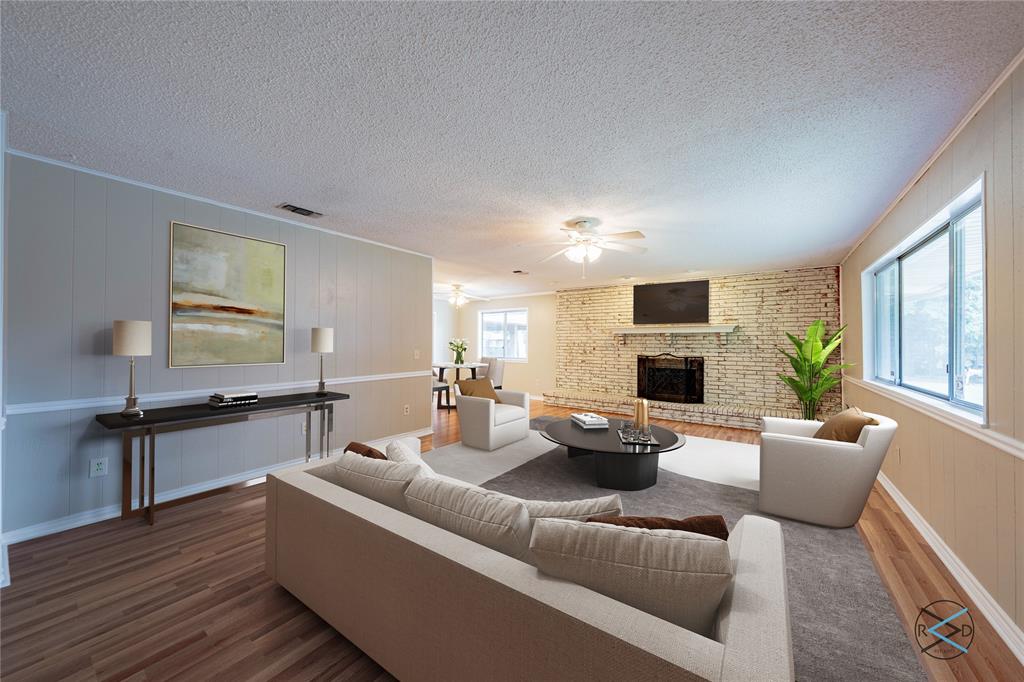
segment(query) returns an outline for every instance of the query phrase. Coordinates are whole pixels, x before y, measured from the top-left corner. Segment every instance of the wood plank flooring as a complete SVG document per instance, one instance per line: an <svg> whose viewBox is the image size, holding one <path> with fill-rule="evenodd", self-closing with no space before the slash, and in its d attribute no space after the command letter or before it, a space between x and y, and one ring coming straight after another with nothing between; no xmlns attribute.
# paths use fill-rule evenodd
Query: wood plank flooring
<svg viewBox="0 0 1024 682"><path fill-rule="evenodd" d="M153 528L140 521L110 520L9 547L13 585L0 591L0 677L6 680L150 680L178 679L391 680L382 668L263 574L264 502L262 484L166 510ZM885 492L877 486L858 527L907 629L907 646L912 646L912 627L920 607L936 599L953 598L971 607L979 630L969 654L948 662L921 657L932 680L1024 680L1024 670L969 601L952 577ZM657 420L659 424L698 436L757 444L759 434L749 431ZM459 440L457 411L435 413L433 437L424 438L424 450ZM533 403L533 414L565 415L570 410Z"/></svg>

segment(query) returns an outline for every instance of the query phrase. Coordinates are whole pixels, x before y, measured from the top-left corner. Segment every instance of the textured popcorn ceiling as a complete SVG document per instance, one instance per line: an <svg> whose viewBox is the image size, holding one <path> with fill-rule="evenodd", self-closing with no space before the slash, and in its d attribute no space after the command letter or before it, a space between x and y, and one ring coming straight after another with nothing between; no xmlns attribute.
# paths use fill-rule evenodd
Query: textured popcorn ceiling
<svg viewBox="0 0 1024 682"><path fill-rule="evenodd" d="M283 200L325 213L315 224L436 256L435 280L463 282L471 293L496 295L579 285L579 268L562 258L540 265L563 220L575 215L599 215L609 228L640 228L648 235L646 256L608 253L593 267L589 284L635 274L651 279L706 272L741 272L837 262L1024 45L1024 3L782 3L578 4L34 3L2 2L1 106L8 111L12 148L269 213ZM513 277L512 268L529 269L530 276Z"/></svg>

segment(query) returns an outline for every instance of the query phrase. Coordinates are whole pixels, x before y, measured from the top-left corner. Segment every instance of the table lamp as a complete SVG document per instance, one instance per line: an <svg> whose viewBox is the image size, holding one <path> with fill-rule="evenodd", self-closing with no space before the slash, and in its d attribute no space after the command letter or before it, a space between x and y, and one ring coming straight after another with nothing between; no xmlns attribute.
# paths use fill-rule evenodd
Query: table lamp
<svg viewBox="0 0 1024 682"><path fill-rule="evenodd" d="M122 416L132 418L143 417L143 411L137 406L137 397L135 391L135 357L151 356L151 322L134 320L114 320L113 325L113 356L130 356L129 371L129 394L126 398L125 408L121 412Z"/></svg>
<svg viewBox="0 0 1024 682"><path fill-rule="evenodd" d="M324 379L323 362L323 353L334 353L334 328L317 327L313 327L311 337L311 352L320 354L320 372L317 393L321 395L327 393Z"/></svg>

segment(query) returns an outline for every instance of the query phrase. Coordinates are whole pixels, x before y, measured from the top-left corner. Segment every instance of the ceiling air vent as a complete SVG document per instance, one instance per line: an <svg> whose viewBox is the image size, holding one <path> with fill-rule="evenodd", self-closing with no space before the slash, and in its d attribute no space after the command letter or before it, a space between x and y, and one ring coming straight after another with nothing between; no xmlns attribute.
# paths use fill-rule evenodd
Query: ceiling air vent
<svg viewBox="0 0 1024 682"><path fill-rule="evenodd" d="M318 218L324 214L304 208L288 203L284 203L277 206L278 208L307 217Z"/></svg>

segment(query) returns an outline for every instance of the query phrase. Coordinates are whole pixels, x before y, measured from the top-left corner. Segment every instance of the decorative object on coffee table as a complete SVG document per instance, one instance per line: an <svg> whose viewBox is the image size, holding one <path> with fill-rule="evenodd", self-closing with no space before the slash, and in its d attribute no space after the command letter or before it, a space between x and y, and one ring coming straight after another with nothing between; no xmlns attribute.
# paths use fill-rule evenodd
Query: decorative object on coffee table
<svg viewBox="0 0 1024 682"><path fill-rule="evenodd" d="M112 355L129 357L129 392L126 398L125 407L120 414L125 417L134 418L139 418L143 416L143 411L138 407L135 389L135 357L151 356L151 321L127 320L114 320L113 325L113 344Z"/></svg>
<svg viewBox="0 0 1024 682"><path fill-rule="evenodd" d="M311 333L311 352L319 354L319 381L317 391L318 395L326 393L323 365L323 353L334 353L334 343L333 338L334 332L334 328L318 327L313 327Z"/></svg>
<svg viewBox="0 0 1024 682"><path fill-rule="evenodd" d="M618 432L627 423L619 419L609 419L609 430L584 430L574 425L571 419L563 419L547 424L541 433L547 440L566 447L570 457L594 455L595 473L598 486L618 490L638 490L654 486L657 481L659 454L682 447L686 441L685 436L659 426L650 426L651 433L658 445L634 445L621 442Z"/></svg>

